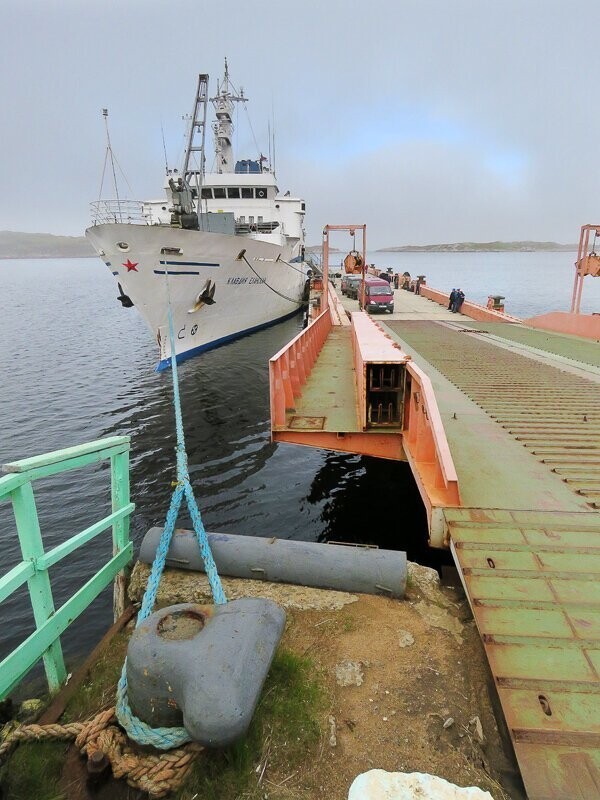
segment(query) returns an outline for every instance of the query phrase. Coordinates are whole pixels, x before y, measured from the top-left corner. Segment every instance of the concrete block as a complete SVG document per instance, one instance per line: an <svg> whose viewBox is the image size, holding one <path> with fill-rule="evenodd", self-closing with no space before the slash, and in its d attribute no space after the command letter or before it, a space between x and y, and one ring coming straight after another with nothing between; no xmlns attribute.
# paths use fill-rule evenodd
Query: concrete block
<svg viewBox="0 0 600 800"><path fill-rule="evenodd" d="M153 726L184 726L194 740L211 747L221 747L229 744L244 734L250 724L260 693L285 626L285 613L274 601L258 598L242 598L223 605L208 606L189 603L166 607L150 615L134 632L129 643L127 657L128 696L132 710L140 719Z"/></svg>

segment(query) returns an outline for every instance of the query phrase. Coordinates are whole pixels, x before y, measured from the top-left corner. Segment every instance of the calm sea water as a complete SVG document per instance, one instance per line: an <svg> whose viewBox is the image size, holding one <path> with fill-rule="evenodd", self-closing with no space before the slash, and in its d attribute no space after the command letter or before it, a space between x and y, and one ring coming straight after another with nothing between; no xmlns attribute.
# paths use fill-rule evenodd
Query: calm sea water
<svg viewBox="0 0 600 800"><path fill-rule="evenodd" d="M150 526L163 523L174 476L174 431L170 372L155 373L156 345L134 309L121 309L111 274L97 259L0 261L0 292L3 299L0 331L0 463L112 435L129 434L132 438L132 499L137 504L131 532L136 544ZM191 476L208 530L308 540L372 541L388 547L407 548L410 557L423 559L424 516L407 466L269 442L268 358L301 329L299 317L184 363L179 372ZM569 305L572 254L373 254L368 259L378 265L427 275L429 284L443 289L461 285L468 297L483 302L490 292L506 294L507 311L525 316ZM109 470L104 465L66 474L34 484L46 549L58 543L110 512ZM110 535L101 536L55 567L51 573L57 606L88 579L110 555ZM71 658L88 650L111 621L111 597L106 591L64 637L65 650ZM27 594L23 590L1 607L0 657L6 655L33 627ZM9 504L0 504L1 572L21 560ZM583 296L586 310L600 310L600 281L589 280ZM376 523L372 517L371 497L378 497Z"/></svg>
<svg viewBox="0 0 600 800"><path fill-rule="evenodd" d="M453 288L462 288L468 299L485 304L489 294L505 295L506 312L524 318L553 310L568 311L570 307L576 252L535 253L372 253L369 257L369 263L374 263L379 267L391 267L400 272L408 271L412 275L425 274L430 286L449 291ZM587 312L600 312L600 281L589 277L585 280L581 310Z"/></svg>

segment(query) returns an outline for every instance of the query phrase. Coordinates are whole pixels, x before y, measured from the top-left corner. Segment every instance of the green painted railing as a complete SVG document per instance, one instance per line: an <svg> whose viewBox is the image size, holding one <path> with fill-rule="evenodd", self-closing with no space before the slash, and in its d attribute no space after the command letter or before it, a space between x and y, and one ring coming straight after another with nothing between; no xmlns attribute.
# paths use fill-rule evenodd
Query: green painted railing
<svg viewBox="0 0 600 800"><path fill-rule="evenodd" d="M133 546L129 538L129 518L135 507L130 501L129 476L129 462L130 436L107 438L7 464L2 471L7 474L0 478L0 500L11 499L23 560L0 579L0 603L7 598L27 581L36 626L36 630L0 663L0 700L8 694L42 657L50 692L56 692L66 678L66 670L60 639L61 634L90 604L111 581L115 581L114 612L116 617L124 610L125 598L126 569L132 558ZM33 480L96 463L106 459L111 460L111 487L112 513L48 551L44 550L32 484ZM48 569L108 528L112 528L113 556L103 567L59 608L55 610Z"/></svg>

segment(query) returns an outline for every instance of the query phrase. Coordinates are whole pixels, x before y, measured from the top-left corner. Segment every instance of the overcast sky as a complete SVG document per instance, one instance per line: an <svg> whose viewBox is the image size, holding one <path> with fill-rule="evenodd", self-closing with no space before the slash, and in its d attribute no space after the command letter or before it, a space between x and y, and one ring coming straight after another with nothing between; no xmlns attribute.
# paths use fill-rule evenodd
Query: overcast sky
<svg viewBox="0 0 600 800"><path fill-rule="evenodd" d="M131 186L134 199L161 197L164 169L161 122L165 132L170 165L178 166L183 140L182 116L191 110L198 72L209 72L212 83L222 71L223 57L228 56L231 76L250 98L248 110L260 149L268 152L267 123L274 108L279 187L306 198L308 243L319 243L322 225L367 222L370 245L379 247L412 243L535 239L575 242L580 224L599 221L600 48L596 39L597 2L578 0L289 0L209 0L7 0L0 4L1 95L2 99L0 229L80 234L89 222L88 202L98 197L105 145L101 108L109 107L113 149ZM257 157L244 114L240 112L237 157Z"/></svg>

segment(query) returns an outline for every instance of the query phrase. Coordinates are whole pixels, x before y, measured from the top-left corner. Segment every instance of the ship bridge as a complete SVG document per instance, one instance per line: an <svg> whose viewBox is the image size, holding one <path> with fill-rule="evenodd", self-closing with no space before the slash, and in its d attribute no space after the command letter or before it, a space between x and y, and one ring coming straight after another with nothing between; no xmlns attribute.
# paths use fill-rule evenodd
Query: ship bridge
<svg viewBox="0 0 600 800"><path fill-rule="evenodd" d="M465 303L467 314L453 313L432 299L396 289L393 314L375 319L358 310L358 302L341 297L324 276L325 291L314 297L314 316L309 326L270 360L271 420L273 440L409 462L427 511L431 545L451 550L479 630L530 800L600 798L600 458L600 349L596 341L536 329L504 315Z"/></svg>

